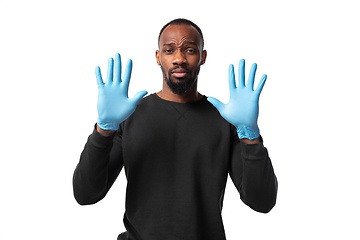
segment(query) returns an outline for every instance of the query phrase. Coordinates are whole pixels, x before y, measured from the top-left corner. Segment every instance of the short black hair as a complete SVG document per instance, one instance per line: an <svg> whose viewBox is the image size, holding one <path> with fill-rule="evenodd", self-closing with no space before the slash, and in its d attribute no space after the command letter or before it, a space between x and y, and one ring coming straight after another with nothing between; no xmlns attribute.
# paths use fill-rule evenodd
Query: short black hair
<svg viewBox="0 0 360 240"><path fill-rule="evenodd" d="M201 37L202 48L204 48L204 40L202 32L200 28L193 22L189 20L182 18L177 18L179 19L175 19L169 22L165 25L163 27L160 31L158 38L158 45L160 41L160 37L164 30L170 25L179 25L183 24L188 25L193 27L197 30Z"/></svg>

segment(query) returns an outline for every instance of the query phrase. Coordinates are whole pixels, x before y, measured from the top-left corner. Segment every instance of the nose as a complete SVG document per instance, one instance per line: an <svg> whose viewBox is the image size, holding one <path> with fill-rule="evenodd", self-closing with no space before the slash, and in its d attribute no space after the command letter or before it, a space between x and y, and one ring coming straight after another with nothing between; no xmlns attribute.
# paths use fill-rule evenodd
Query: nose
<svg viewBox="0 0 360 240"><path fill-rule="evenodd" d="M186 57L184 53L180 50L177 50L175 54L174 55L173 64L176 65L181 65L186 63Z"/></svg>

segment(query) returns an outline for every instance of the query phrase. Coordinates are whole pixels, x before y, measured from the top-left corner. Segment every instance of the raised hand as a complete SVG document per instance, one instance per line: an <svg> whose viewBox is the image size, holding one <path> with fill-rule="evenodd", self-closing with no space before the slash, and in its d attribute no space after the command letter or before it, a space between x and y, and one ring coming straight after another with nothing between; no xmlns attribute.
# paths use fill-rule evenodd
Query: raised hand
<svg viewBox="0 0 360 240"><path fill-rule="evenodd" d="M136 94L130 100L128 97L128 91L132 68L132 62L130 59L127 63L123 79L121 79L121 61L120 56L117 52L115 55L115 74L113 74L114 62L113 58L108 59L108 70L106 83L103 82L101 74L100 68L96 67L95 71L98 87L98 97L97 104L98 118L97 123L100 128L104 130L117 130L120 123L128 118L135 110L138 103L147 93L147 91L141 91Z"/></svg>
<svg viewBox="0 0 360 240"><path fill-rule="evenodd" d="M266 74L263 75L255 91L253 90L255 75L257 67L256 63L254 63L251 68L247 84L245 87L245 60L241 59L239 63L239 81L237 87L235 82L234 67L232 63L229 67L229 77L230 99L228 103L224 104L215 98L209 97L207 100L215 106L223 118L236 127L240 139L243 138L254 139L259 137L260 133L257 122L259 111L259 97L267 78Z"/></svg>

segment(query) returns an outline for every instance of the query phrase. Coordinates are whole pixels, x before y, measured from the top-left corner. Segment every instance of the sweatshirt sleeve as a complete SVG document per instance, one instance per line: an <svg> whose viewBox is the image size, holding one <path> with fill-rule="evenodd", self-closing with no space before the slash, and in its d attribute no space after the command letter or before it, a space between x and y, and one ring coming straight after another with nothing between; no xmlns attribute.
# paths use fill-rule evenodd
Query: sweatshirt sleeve
<svg viewBox="0 0 360 240"><path fill-rule="evenodd" d="M264 147L262 139L260 135L260 143L256 144L247 144L242 141L236 136L232 148L232 155L229 173L232 180L240 194L241 200L252 209L259 212L267 213L275 206L277 195L277 179L274 172L273 167L266 148Z"/></svg>
<svg viewBox="0 0 360 240"><path fill-rule="evenodd" d="M122 143L121 133L121 129L112 135L106 137L97 132L96 125L94 131L89 137L81 154L79 162L73 174L73 188L74 196L77 202L82 205L94 204L104 198L118 176L123 166L121 141Z"/></svg>

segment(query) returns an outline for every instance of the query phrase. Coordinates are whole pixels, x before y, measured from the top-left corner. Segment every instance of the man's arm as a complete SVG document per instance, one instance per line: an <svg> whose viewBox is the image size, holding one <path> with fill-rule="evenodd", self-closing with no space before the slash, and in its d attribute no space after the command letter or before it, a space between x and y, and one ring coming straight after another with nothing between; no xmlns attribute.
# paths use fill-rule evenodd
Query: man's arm
<svg viewBox="0 0 360 240"><path fill-rule="evenodd" d="M114 59L110 58L108 62L108 71L106 84L104 83L101 75L100 68L96 67L95 71L98 88L98 99L97 104L98 118L96 126L93 132L89 137L82 153L80 159L73 176L73 183L74 195L79 204L91 204L100 200L105 196L117 177L123 166L121 148L122 142L121 129L118 130L120 123L127 119L135 110L138 103L147 93L146 91L139 91L133 98L128 98L128 91L132 67L132 60L128 61L123 80L121 77L121 61L119 53L115 54L115 74L114 71Z"/></svg>
<svg viewBox="0 0 360 240"><path fill-rule="evenodd" d="M277 196L277 179L275 175L273 167L266 148L264 147L262 138L258 137L259 143L248 144L240 140L235 140L233 146L232 153L232 157L230 165L229 174L240 195L243 202L254 210L259 212L266 213L270 211L275 205ZM234 139L238 138L234 132Z"/></svg>
<svg viewBox="0 0 360 240"><path fill-rule="evenodd" d="M121 137L120 133L105 136L99 133L95 128L93 132L89 137L81 154L80 159L73 176L73 186L74 196L78 203L82 205L93 204L101 200L106 194L113 184L120 172L123 166L121 148Z"/></svg>
<svg viewBox="0 0 360 240"><path fill-rule="evenodd" d="M259 110L259 98L267 77L264 73L256 89L254 90L254 82L257 65L253 64L251 68L247 85L245 85L245 61L242 59L239 64L239 81L237 87L235 81L234 68L231 64L229 68L229 78L230 98L229 103L224 104L214 98L209 97L208 101L214 105L218 110L222 117L235 127L233 139L233 146L231 164L229 171L231 177L239 192L243 201L254 210L265 213L271 210L276 201L277 191L277 180L269 157L266 149L263 145L257 122Z"/></svg>

